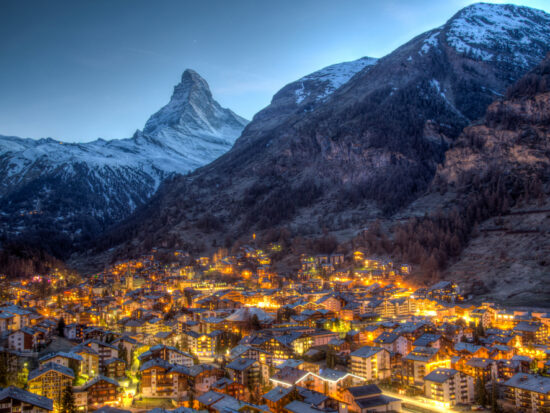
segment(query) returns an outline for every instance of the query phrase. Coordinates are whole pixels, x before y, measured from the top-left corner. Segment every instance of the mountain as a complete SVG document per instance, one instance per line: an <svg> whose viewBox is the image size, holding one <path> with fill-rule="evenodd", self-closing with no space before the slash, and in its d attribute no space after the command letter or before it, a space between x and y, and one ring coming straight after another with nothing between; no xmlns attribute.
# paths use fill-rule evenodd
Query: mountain
<svg viewBox="0 0 550 413"><path fill-rule="evenodd" d="M454 261L444 273L446 278L458 281L466 292L482 295L484 299L523 305L545 305L550 298L550 289L547 282L550 250L550 180L550 53L545 60L508 90L504 99L490 105L483 122L467 128L451 150L447 152L446 159L438 172L436 181L439 186L443 184L451 194L467 192L480 187L480 182L488 182L491 175L497 177L497 184L504 188L505 194L495 198L497 210L489 219L480 223L477 236L469 241L458 260Z"/></svg>
<svg viewBox="0 0 550 413"><path fill-rule="evenodd" d="M488 107L484 117L466 128L446 153L445 161L440 165L428 191L396 216L372 225L353 240L354 248L362 247L374 254L389 256L394 260L414 264L416 281L432 283L442 278L457 282L466 296L473 295L479 300L505 302L509 305L544 306L550 297L550 290L547 284L550 244L550 138L550 53L544 61L508 89L503 98L497 100Z"/></svg>
<svg viewBox="0 0 550 413"><path fill-rule="evenodd" d="M145 203L164 179L176 173L184 174L215 159L230 148L248 122L215 101L205 80L192 70L186 70L175 88L169 103L149 118L142 131L137 131L132 138L107 141L100 139L87 143L65 143L50 138L37 140L0 136L0 223L3 234L8 239L21 238L35 244L48 244L59 253L72 249L75 243L91 238L113 223L126 217L137 207Z"/></svg>
<svg viewBox="0 0 550 413"><path fill-rule="evenodd" d="M102 240L104 248L120 245L119 253L130 253L156 245L203 249L255 232L285 225L293 234L314 235L329 230L343 237L350 237L372 220L398 211L422 194L431 182L448 149L467 125L483 116L490 103L504 94L507 87L543 59L550 45L550 15L534 9L509 5L474 4L460 11L442 26L418 36L388 55L361 69L327 96L318 87L312 96L301 90L308 82L294 82L276 94L271 105L255 116L230 151L188 176L168 180L146 206L140 209L123 225Z"/></svg>
<svg viewBox="0 0 550 413"><path fill-rule="evenodd" d="M356 74L364 69L368 70L379 60L371 57L364 57L357 60L331 65L303 77L285 86L273 96L271 104L256 114L243 136L238 140L238 144L244 146L248 144L253 144L254 139L288 120L292 116L310 112L325 101L334 91L347 82Z"/></svg>

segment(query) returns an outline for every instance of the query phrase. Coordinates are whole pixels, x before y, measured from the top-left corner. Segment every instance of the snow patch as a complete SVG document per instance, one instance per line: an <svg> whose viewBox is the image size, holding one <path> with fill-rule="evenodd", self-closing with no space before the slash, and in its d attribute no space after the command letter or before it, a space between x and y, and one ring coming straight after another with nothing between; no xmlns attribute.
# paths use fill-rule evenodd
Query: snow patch
<svg viewBox="0 0 550 413"><path fill-rule="evenodd" d="M367 67L375 65L378 59L369 57L365 57L354 61L341 63L329 66L304 77L295 82L299 84L298 89L295 90L296 102L299 105L307 98L314 95L315 101L321 101L327 97L350 80L353 76ZM317 86L320 86L320 91L315 90Z"/></svg>
<svg viewBox="0 0 550 413"><path fill-rule="evenodd" d="M419 52L418 52L420 55L425 54L432 48L430 47L435 47L438 45L438 41L437 37L440 33L440 31L435 31L437 32L432 33L428 38L424 40L423 44ZM412 60L410 56L408 57Z"/></svg>

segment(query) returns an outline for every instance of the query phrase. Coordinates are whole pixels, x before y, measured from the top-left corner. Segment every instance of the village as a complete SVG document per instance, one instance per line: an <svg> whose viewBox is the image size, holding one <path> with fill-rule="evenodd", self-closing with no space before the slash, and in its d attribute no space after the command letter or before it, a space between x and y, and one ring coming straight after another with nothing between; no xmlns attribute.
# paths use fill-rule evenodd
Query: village
<svg viewBox="0 0 550 413"><path fill-rule="evenodd" d="M296 413L439 412L468 410L550 412L550 313L508 309L493 303L472 304L463 298L457 285L446 280L418 289L408 280L412 267L370 257L367 251L299 256L300 268L296 274L280 274L272 268L272 256L281 249L276 243L262 248L244 245L235 254L221 248L211 256L194 257L183 251L162 251L155 249L138 259L118 263L90 277L68 281L62 271L17 282L1 278L3 299L0 309L0 412L123 412Z"/></svg>

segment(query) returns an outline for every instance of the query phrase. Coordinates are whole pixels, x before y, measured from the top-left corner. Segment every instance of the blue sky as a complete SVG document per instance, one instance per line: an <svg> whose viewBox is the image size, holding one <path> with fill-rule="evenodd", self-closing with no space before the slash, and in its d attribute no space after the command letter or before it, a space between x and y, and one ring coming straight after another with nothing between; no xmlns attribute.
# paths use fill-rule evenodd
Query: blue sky
<svg viewBox="0 0 550 413"><path fill-rule="evenodd" d="M285 84L324 66L365 56L381 57L416 35L442 24L461 8L474 2L455 0L390 0L380 1L358 0L278 0L188 1L98 0L44 1L2 0L0 19L0 134L34 138L51 137L67 141L88 141L101 137L105 139L129 137L137 128L142 128L148 117L166 103L185 68L195 69L209 82L215 98L223 105L248 118L269 103L273 94ZM550 0L513 1L550 12Z"/></svg>

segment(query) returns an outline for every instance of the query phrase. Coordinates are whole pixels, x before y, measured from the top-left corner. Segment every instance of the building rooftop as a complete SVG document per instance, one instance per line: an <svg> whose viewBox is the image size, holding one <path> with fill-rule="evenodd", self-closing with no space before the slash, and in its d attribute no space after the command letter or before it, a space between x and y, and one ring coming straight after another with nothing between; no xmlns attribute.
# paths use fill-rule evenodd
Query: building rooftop
<svg viewBox="0 0 550 413"><path fill-rule="evenodd" d="M242 371L247 369L249 368L256 363L256 360L242 357L233 361L226 366L227 368L238 371Z"/></svg>
<svg viewBox="0 0 550 413"><path fill-rule="evenodd" d="M375 395L382 394L382 390L375 384L368 384L368 385L349 387L348 390L355 399L372 396Z"/></svg>
<svg viewBox="0 0 550 413"><path fill-rule="evenodd" d="M442 383L453 377L454 375L458 373L458 370L446 368L437 368L424 377L424 380L433 382Z"/></svg>
<svg viewBox="0 0 550 413"><path fill-rule="evenodd" d="M276 383L280 383L288 385L293 385L295 384L309 373L308 372L291 367L285 367L278 372L273 375L270 379L276 382Z"/></svg>
<svg viewBox="0 0 550 413"><path fill-rule="evenodd" d="M358 349L350 354L352 356L364 358L369 358L373 356L384 349L380 347L369 346L365 346Z"/></svg>
<svg viewBox="0 0 550 413"><path fill-rule="evenodd" d="M550 378L548 377L541 376L523 373L517 373L504 383L505 386L513 387L525 390L543 394L550 394Z"/></svg>
<svg viewBox="0 0 550 413"><path fill-rule="evenodd" d="M382 394L382 395L357 400L356 403L363 409L367 409L367 411L373 410L372 408L380 406L386 406L392 402L396 402L401 400L399 399L388 396Z"/></svg>
<svg viewBox="0 0 550 413"><path fill-rule="evenodd" d="M50 362L45 364L39 368L32 371L28 374L28 380L32 380L52 370L73 378L75 377L74 373L72 369L64 366L57 363Z"/></svg>
<svg viewBox="0 0 550 413"><path fill-rule="evenodd" d="M331 411L318 408L314 407L309 404L296 400L295 400L285 406L285 410L294 413L336 413L336 411Z"/></svg>
<svg viewBox="0 0 550 413"><path fill-rule="evenodd" d="M422 361L426 362L431 360L437 353L439 349L428 347L419 347L414 347L410 353L402 358L405 360L418 361Z"/></svg>
<svg viewBox="0 0 550 413"><path fill-rule="evenodd" d="M0 391L0 404L7 399L14 399L46 410L53 411L53 401L47 397L41 396L34 394L22 389L11 386Z"/></svg>
<svg viewBox="0 0 550 413"><path fill-rule="evenodd" d="M276 386L271 390L263 395L263 399L273 402L277 402L292 392L294 388L292 387L288 387Z"/></svg>

